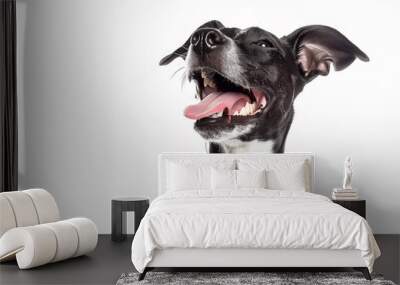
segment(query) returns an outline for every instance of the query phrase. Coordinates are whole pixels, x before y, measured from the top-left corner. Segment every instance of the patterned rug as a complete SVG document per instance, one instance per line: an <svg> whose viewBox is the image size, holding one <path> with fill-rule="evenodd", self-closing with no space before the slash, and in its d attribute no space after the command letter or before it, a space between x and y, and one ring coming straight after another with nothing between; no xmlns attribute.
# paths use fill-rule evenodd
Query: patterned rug
<svg viewBox="0 0 400 285"><path fill-rule="evenodd" d="M227 285L253 285L257 284L276 285L320 284L337 285L356 285L360 284L377 285L396 285L392 281L386 280L380 275L372 275L373 281L366 280L360 272L320 272L316 273L308 272L220 272L148 272L144 280L138 282L138 273L132 273L122 274L115 285L134 285L138 284L142 285L149 284L165 285L163 284L175 285L198 284Z"/></svg>

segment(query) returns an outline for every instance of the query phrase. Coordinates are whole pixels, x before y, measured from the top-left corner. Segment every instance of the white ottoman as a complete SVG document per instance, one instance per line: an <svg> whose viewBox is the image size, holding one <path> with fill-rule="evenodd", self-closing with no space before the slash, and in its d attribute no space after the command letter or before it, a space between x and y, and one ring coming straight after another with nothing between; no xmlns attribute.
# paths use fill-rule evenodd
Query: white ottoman
<svg viewBox="0 0 400 285"><path fill-rule="evenodd" d="M59 221L59 213L57 205L51 194L42 189L33 189L24 191L6 192L0 193L0 261L10 260L16 258L18 265L20 269L25 269L82 255L94 250L97 244L98 236L96 225L90 220L86 218L76 218Z"/></svg>

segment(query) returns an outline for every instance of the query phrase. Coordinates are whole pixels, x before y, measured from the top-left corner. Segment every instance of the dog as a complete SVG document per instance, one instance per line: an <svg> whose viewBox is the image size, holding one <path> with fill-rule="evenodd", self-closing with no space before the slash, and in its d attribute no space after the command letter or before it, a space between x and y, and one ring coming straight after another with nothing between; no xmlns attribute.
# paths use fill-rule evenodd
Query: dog
<svg viewBox="0 0 400 285"><path fill-rule="evenodd" d="M183 112L186 117L195 121L194 128L208 143L208 153L234 153L250 151L259 151L277 153L284 153L286 139L294 117L294 101L305 85L320 75L328 75L331 62L336 71L344 70L357 58L363 61L369 61L369 57L340 32L328 26L316 25L302 27L286 36L279 38L273 34L258 27L243 29L225 27L221 22L214 20L204 24L194 31L184 44L160 60L160 65L166 65L178 57L185 60L185 73L188 80L195 81L199 103L187 107Z"/></svg>

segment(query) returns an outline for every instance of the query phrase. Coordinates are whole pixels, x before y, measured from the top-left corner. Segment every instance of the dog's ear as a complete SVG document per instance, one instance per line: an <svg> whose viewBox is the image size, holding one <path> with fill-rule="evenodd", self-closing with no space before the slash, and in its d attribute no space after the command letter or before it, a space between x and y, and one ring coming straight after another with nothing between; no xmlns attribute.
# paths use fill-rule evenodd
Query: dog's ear
<svg viewBox="0 0 400 285"><path fill-rule="evenodd" d="M300 28L282 39L288 43L292 49L293 52L300 70L306 81L310 81L318 75L326 75L329 73L330 63L333 63L335 70L339 71L344 69L352 63L357 58L363 61L369 61L369 57L342 34L338 31L328 26L313 25Z"/></svg>
<svg viewBox="0 0 400 285"><path fill-rule="evenodd" d="M164 57L160 60L159 65L166 65L168 64L178 57L185 59L190 45L190 36L183 45L170 54ZM220 22L216 20L212 20L212 21L207 22L196 29L197 30L201 28L213 28L220 29L224 27L224 25Z"/></svg>

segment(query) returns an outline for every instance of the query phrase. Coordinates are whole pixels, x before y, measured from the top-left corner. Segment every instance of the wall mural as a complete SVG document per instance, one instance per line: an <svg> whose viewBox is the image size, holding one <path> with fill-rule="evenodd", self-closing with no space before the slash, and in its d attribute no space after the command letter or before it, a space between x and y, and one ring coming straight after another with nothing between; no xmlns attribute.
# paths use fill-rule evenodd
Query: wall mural
<svg viewBox="0 0 400 285"><path fill-rule="evenodd" d="M179 57L185 60L185 70L188 81L193 80L197 86L197 97L201 101L185 108L184 114L188 119L195 120L194 128L209 144L209 153L223 152L232 153L257 150L266 152L283 153L285 149L285 143L294 115L293 102L304 86L319 75L328 75L331 62L336 71L343 70L357 58L363 61L369 61L368 56L337 30L327 26L316 25L301 27L290 34L280 38L269 32L257 27L244 29L224 27L219 21L210 21L197 28L183 45L160 61L160 65L165 65Z"/></svg>

